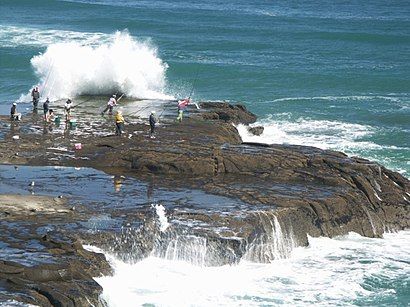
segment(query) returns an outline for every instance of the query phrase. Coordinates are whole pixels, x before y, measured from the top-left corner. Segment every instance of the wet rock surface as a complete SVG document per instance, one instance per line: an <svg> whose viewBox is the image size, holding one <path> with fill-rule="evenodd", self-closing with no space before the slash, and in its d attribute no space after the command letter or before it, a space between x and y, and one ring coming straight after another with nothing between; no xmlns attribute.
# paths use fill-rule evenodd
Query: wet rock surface
<svg viewBox="0 0 410 307"><path fill-rule="evenodd" d="M410 184L406 178L375 163L338 152L321 150L313 147L243 143L233 123L255 123L256 117L241 106L220 102L202 102L199 109L191 106L181 123L175 122L175 105L161 105L160 120L154 139L150 139L145 111L124 113L128 122L123 137L114 136L113 118L93 115L86 103L76 111L77 127L44 125L38 115L26 115L20 123L10 123L7 117L0 117L0 163L16 165L90 167L112 175L112 179L93 173L83 177L78 173L50 174L50 182L45 178L34 186L48 196L5 194L0 196L1 243L9 253L0 256L0 299L5 288L4 297L39 305L84 306L90 302L98 307L101 289L91 277L111 273L108 263L102 254L85 251L81 244L89 244L100 247L127 261L136 261L150 254L173 259L189 260L199 265L218 265L237 262L242 259L264 262L288 256L293 246L308 246L308 236L337 236L353 231L368 237L381 237L385 231L395 231L409 227ZM169 226L162 229L153 203L166 205ZM107 179L117 194L103 190ZM74 190L66 189L64 197L57 197L70 181ZM19 182L17 175L9 175L8 182ZM81 150L74 149L77 143L82 143ZM256 129L255 134L264 132Z"/></svg>

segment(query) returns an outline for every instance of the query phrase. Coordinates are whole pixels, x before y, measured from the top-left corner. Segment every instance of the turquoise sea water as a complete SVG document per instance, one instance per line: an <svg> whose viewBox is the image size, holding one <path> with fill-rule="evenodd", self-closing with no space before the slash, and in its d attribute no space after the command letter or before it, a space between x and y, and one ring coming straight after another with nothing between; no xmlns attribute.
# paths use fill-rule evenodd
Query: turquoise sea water
<svg viewBox="0 0 410 307"><path fill-rule="evenodd" d="M267 129L262 141L277 143L296 143L340 150L377 161L408 176L410 171L410 1L309 1L216 1L116 1L112 0L50 1L1 0L0 16L0 100L3 105L26 94L36 84L47 83L47 94L69 95L57 87L59 82L85 93L92 87L94 92L109 83L98 80L90 87L81 88L90 74L113 76L114 81L135 80L133 87L143 84L146 88L133 91L134 95L151 97L153 92L161 92L177 97L189 95L192 89L194 99L226 100L244 102L258 116ZM131 41L140 45L124 54L104 55L102 67L95 71L75 58L77 49L64 46L41 59L33 66L30 61L34 56L46 53L47 48L61 42L97 47L112 45L116 31L128 32ZM128 68L139 71L139 75L118 76L118 71L112 72L112 65L119 69L128 63ZM56 65L55 56L79 69L74 73ZM148 46L158 63L144 56L141 46ZM50 77L49 70L57 71L54 77Z"/></svg>
<svg viewBox="0 0 410 307"><path fill-rule="evenodd" d="M72 1L30 0L0 0L0 113L7 114L12 101L27 101L27 95L34 85L40 85L43 95L58 98L71 98L78 94L109 94L118 90L139 98L162 98L188 96L192 90L194 100L224 100L243 103L260 118L257 124L264 125L266 131L258 139L248 135L242 127L238 127L244 140L308 145L339 150L376 161L409 177L410 173L410 2L394 0L276 1L213 0L199 1L177 0L172 1L90 0ZM312 239L313 250L307 250L305 256L294 256L285 267L287 272L276 271L281 265L271 264L272 274L263 266L261 274L246 280L251 290L240 292L241 288L223 288L218 298L229 296L226 305L242 304L253 305L297 304L303 305L318 304L405 306L409 301L409 251L404 248L408 232L399 235L389 234L384 241L361 239L351 235L339 240ZM156 289L154 281L152 288L143 289L145 294L160 293L159 299L142 301L162 305L181 305L177 295ZM175 281L170 268L165 262L151 269L165 268L155 273L171 283ZM228 267L225 276L227 282L248 276L247 267L240 267L247 274L241 275ZM104 293L115 302L116 291L107 281ZM364 256L353 266L343 264L356 255L361 250ZM315 279L309 280L310 275L324 276L323 280L332 282L331 288ZM182 273L189 275L192 269L173 263ZM138 286L128 292L129 297L142 292ZM205 270L203 274L214 280L221 277ZM201 297L209 297L206 289L189 289L202 292ZM385 249L389 250L389 259L384 262ZM210 287L209 292L215 293L219 287ZM149 282L150 270L142 283ZM365 261L373 264L368 272ZM168 294L176 300L170 301Z"/></svg>

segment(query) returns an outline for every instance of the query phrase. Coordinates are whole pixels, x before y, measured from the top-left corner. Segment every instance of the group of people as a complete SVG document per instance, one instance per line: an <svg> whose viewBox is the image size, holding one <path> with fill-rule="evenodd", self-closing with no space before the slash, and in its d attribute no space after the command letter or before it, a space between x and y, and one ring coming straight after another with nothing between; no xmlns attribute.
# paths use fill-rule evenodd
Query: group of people
<svg viewBox="0 0 410 307"><path fill-rule="evenodd" d="M124 130L125 119L124 118L121 110L119 110L115 113L116 135L121 136ZM156 111L151 111L149 118L150 131L149 135L151 139L155 139L155 131L156 125L159 121L159 119L156 115ZM190 97L183 99L178 101L178 112L177 121L182 123L183 114L189 103L191 102ZM111 115L114 107L118 105L117 104L116 95L113 95L108 102L106 107L101 113L103 116L107 110Z"/></svg>
<svg viewBox="0 0 410 307"><path fill-rule="evenodd" d="M115 119L116 135L120 136L123 134L125 121L121 110L118 110L115 114L114 121ZM50 102L48 96L43 104L44 120L46 122L53 122L56 117L54 113L53 109L50 108ZM114 93L110 98L105 109L101 113L102 116L108 111L108 115L112 115L114 107L118 105L118 101L124 96L122 94L118 99ZM191 101L189 97L178 101L178 111L177 122L182 122L183 114L188 105ZM149 134L150 138L155 138L155 129L159 119L156 115L156 111L151 111L149 118L150 132ZM40 92L38 87L34 87L31 93L33 106L33 111L37 110L40 97ZM70 122L71 116L71 111L73 108L71 99L67 99L64 108L65 120ZM11 109L11 120L17 121L21 120L21 113L17 113L17 104L13 102Z"/></svg>

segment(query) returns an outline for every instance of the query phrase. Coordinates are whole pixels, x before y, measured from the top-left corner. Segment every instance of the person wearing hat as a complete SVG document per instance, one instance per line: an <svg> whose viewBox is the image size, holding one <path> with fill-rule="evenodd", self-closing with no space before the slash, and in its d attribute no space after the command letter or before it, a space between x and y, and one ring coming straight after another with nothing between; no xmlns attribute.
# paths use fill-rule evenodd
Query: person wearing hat
<svg viewBox="0 0 410 307"><path fill-rule="evenodd" d="M33 105L33 110L37 110L38 103L40 98L40 93L38 88L36 85L35 89L34 87L31 93Z"/></svg>
<svg viewBox="0 0 410 307"><path fill-rule="evenodd" d="M65 104L64 106L64 110L65 116L66 121L69 121L71 117L71 110L72 106L71 102L72 103L71 99L68 99Z"/></svg>
<svg viewBox="0 0 410 307"><path fill-rule="evenodd" d="M125 121L121 110L118 110L116 113L115 117L116 129L116 135L121 136L124 129L124 123Z"/></svg>
<svg viewBox="0 0 410 307"><path fill-rule="evenodd" d="M152 110L149 118L150 130L150 138L155 138L155 135L154 137L156 123L158 122L158 118L156 116L156 112Z"/></svg>
<svg viewBox="0 0 410 307"><path fill-rule="evenodd" d="M11 117L11 120L15 121L19 121L21 118L21 113L17 113L17 104L15 103L13 103L11 109L11 115L10 113Z"/></svg>
<svg viewBox="0 0 410 307"><path fill-rule="evenodd" d="M114 94L109 100L107 104L107 106L101 113L101 115L104 115L106 111L110 111L107 113L110 115L112 115L113 108L117 105L116 95Z"/></svg>

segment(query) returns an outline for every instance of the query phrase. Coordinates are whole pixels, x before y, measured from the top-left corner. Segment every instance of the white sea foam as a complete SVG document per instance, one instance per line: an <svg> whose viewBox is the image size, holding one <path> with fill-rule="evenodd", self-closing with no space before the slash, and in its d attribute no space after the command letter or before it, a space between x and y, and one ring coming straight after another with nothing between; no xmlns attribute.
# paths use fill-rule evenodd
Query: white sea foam
<svg viewBox="0 0 410 307"><path fill-rule="evenodd" d="M69 32L68 38L59 39L61 34L51 31L42 42L46 45L50 43L45 52L32 58L31 63L39 80L39 85L43 100L47 96L54 100L68 98L83 94L108 95L117 92L122 92L129 96L143 98L168 99L172 97L163 93L166 85L165 76L167 65L158 57L156 48L148 42L140 42L135 39L127 32L118 32L112 35L97 33L89 33ZM30 93L20 96L20 101L30 101Z"/></svg>
<svg viewBox="0 0 410 307"><path fill-rule="evenodd" d="M313 146L324 149L337 149L342 150L359 147L368 148L381 148L381 145L366 141L360 141L360 138L372 135L375 129L370 126L336 121L300 119L294 122L283 120L274 120L268 119L254 124L256 126L260 125L264 126L264 131L262 135L256 136L248 132L246 126L240 125L237 127L243 140L247 142L257 142L271 144L291 144Z"/></svg>
<svg viewBox="0 0 410 307"><path fill-rule="evenodd" d="M382 164L387 167L392 168L406 176L406 170L399 168L392 159L381 153L384 151L395 151L399 152L409 150L409 148L402 146L379 144L373 141L373 135L380 132L374 127L367 125L327 120L315 120L307 118L301 118L294 120L285 113L281 114L276 114L276 118L270 117L252 124L251 126L263 126L264 130L261 135L256 136L249 132L246 126L238 124L237 128L243 141L268 144L287 144L309 146L325 149L341 151L352 156L360 156Z"/></svg>
<svg viewBox="0 0 410 307"><path fill-rule="evenodd" d="M127 264L109 256L109 260L115 268L115 276L103 277L95 279L103 286L103 297L110 306L140 306L145 304L160 306L254 306L282 304L304 306L318 305L322 306L351 304L354 299L370 300L375 297L395 296L394 286L401 282L405 284L410 273L409 260L410 248L407 243L410 238L410 231L391 234L386 234L384 239L364 238L354 233L337 239L322 238L309 238L310 247L294 249L290 258L277 260L269 264L242 262L238 265L214 267L202 267L189 264L185 262L149 257L135 264ZM371 279L383 276L386 280L385 284L379 287L372 284ZM371 281L365 287L367 280Z"/></svg>
<svg viewBox="0 0 410 307"><path fill-rule="evenodd" d="M163 205L157 204L152 204L152 206L156 211L156 213L158 217L160 225L160 231L163 232L168 228L170 224L169 223L167 218L165 209Z"/></svg>
<svg viewBox="0 0 410 307"><path fill-rule="evenodd" d="M0 42L3 47L19 47L30 46L44 48L50 45L58 43L62 43L77 42L83 45L96 46L109 43L113 36L112 34L108 34L97 32L84 32L49 29L44 29L27 27L23 27L0 25Z"/></svg>
<svg viewBox="0 0 410 307"><path fill-rule="evenodd" d="M392 96L370 95L348 95L344 96L326 96L304 97L287 97L275 99L273 101L269 101L266 103L276 102L280 102L305 101L315 101L319 100L326 101L367 101L377 99L386 100L394 102L402 102L401 98L396 97L392 95Z"/></svg>

